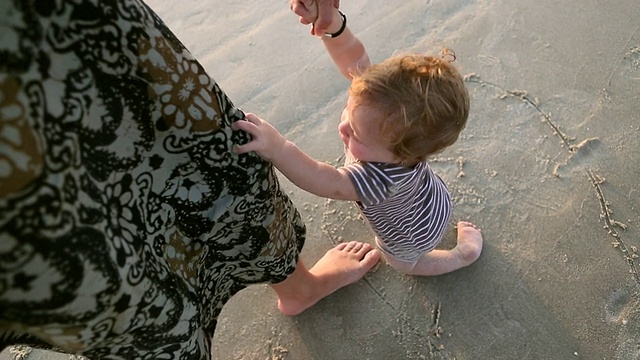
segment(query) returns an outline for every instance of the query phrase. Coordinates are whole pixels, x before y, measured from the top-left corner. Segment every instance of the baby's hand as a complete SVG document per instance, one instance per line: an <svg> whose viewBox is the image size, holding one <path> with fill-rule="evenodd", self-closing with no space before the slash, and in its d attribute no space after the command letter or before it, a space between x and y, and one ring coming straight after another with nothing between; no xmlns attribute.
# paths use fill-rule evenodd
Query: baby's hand
<svg viewBox="0 0 640 360"><path fill-rule="evenodd" d="M252 151L257 152L260 156L266 160L271 161L278 155L286 143L286 139L271 124L251 113L245 113L245 120L240 120L233 123L233 129L245 131L251 135L253 139L248 143L235 147L235 152L240 154Z"/></svg>
<svg viewBox="0 0 640 360"><path fill-rule="evenodd" d="M301 18L299 18L300 23L307 25L315 22L318 16L318 5L316 0L290 0L290 9Z"/></svg>
<svg viewBox="0 0 640 360"><path fill-rule="evenodd" d="M310 33L319 37L324 35L327 29L332 25L334 9L339 8L340 0L290 0L290 7L293 12L300 16L299 21L304 25L313 24Z"/></svg>

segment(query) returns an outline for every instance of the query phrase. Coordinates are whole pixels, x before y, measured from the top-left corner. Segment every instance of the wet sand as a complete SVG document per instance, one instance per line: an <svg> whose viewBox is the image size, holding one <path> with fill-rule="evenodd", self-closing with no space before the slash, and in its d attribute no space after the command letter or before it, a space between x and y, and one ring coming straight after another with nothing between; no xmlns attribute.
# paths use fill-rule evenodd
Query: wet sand
<svg viewBox="0 0 640 360"><path fill-rule="evenodd" d="M381 61L395 51L418 51L436 54L443 45L457 53L456 64L465 75L473 104L467 127L456 144L431 160L432 168L447 182L455 203L453 221L468 220L482 228L486 244L481 258L472 266L447 275L430 278L408 277L381 263L361 281L336 292L299 316L288 317L278 313L274 292L266 285L253 286L234 297L222 312L212 351L215 359L533 359L640 359L640 114L640 8L635 1L472 1L409 1L397 2L342 0L351 29L363 40L373 61ZM149 3L239 107L267 119L313 157L339 165L342 148L335 129L346 100L347 81L335 70L320 41L310 36L283 2L189 1L178 6L173 2L154 0ZM337 242L347 240L373 241L372 234L352 204L318 198L297 189L283 178L283 183L306 220L309 235L302 257L310 266ZM28 359L69 358L33 351ZM443 246L454 246L455 229L448 230ZM6 349L0 359L13 358Z"/></svg>

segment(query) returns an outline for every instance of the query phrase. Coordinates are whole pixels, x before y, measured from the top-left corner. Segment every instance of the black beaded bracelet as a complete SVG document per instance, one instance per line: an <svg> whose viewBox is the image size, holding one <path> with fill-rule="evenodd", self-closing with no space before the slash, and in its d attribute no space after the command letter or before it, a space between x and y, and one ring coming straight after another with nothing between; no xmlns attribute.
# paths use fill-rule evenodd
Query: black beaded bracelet
<svg viewBox="0 0 640 360"><path fill-rule="evenodd" d="M347 19L345 14L339 10L338 11L341 16L343 20L343 23L341 27L337 32L333 34L329 34L325 33L325 36L332 38L335 38L342 34L346 28L347 23Z"/></svg>

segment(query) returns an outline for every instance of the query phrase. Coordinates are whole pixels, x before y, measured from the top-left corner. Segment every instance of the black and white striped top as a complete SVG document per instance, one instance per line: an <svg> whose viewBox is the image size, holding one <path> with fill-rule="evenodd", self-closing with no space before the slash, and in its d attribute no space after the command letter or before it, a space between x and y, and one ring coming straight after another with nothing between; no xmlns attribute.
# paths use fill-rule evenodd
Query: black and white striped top
<svg viewBox="0 0 640 360"><path fill-rule="evenodd" d="M376 234L393 256L403 260L413 261L424 253L432 250L439 243L448 224L452 210L451 198L447 188L441 178L434 173L426 162L422 162L411 168L393 164L356 161L345 166L360 198L356 203L372 227Z"/></svg>

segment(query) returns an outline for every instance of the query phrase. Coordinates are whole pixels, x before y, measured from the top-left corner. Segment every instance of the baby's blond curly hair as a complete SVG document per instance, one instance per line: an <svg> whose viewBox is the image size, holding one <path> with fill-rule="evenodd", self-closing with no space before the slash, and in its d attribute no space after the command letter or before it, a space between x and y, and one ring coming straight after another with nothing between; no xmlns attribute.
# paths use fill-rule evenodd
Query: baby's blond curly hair
<svg viewBox="0 0 640 360"><path fill-rule="evenodd" d="M466 124L469 112L469 97L463 78L451 62L456 56L445 48L441 57L427 56L420 54L404 54L396 55L378 64L373 65L360 73L354 75L350 89L350 95L357 106L364 105L372 108L382 115L379 122L381 139L389 143L391 151L406 165L413 165L455 143Z"/></svg>

